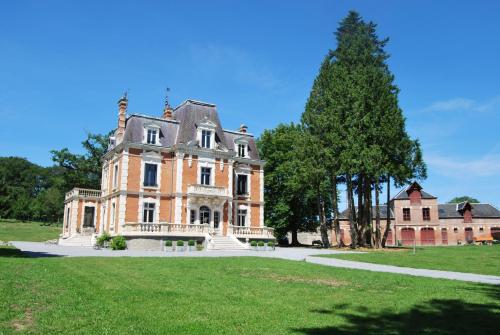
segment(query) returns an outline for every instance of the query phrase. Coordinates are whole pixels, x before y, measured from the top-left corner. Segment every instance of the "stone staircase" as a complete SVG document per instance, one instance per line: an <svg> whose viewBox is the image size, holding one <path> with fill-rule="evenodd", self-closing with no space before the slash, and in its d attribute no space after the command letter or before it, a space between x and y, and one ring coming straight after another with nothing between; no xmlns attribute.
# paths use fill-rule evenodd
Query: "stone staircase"
<svg viewBox="0 0 500 335"><path fill-rule="evenodd" d="M239 241L236 237L232 236L231 236L214 235L211 240L209 244L208 249L215 250L245 250L249 248L243 243Z"/></svg>
<svg viewBox="0 0 500 335"><path fill-rule="evenodd" d="M76 246L91 247L92 245L92 236L90 235L77 235L67 238L60 238L58 242L58 245L65 246Z"/></svg>

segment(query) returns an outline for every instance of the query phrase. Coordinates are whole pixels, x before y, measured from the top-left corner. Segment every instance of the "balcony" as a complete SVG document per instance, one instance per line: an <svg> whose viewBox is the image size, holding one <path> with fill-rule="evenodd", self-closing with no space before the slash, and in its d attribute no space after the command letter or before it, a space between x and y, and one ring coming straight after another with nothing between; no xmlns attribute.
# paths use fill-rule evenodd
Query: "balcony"
<svg viewBox="0 0 500 335"><path fill-rule="evenodd" d="M91 198L95 199L100 198L102 193L101 190L97 190L78 188L73 188L71 191L67 192L65 196L65 200L68 200L74 198Z"/></svg>
<svg viewBox="0 0 500 335"><path fill-rule="evenodd" d="M196 224L186 224L164 223L126 223L121 234L127 236L204 236L211 231L210 225Z"/></svg>
<svg viewBox="0 0 500 335"><path fill-rule="evenodd" d="M242 238L274 238L274 229L269 227L255 227L237 226L233 226L229 225L229 232L230 232L237 237Z"/></svg>
<svg viewBox="0 0 500 335"><path fill-rule="evenodd" d="M195 185L189 185L187 191L188 195L197 196L221 197L226 197L227 195L227 189L224 187L213 186L207 185L197 184L193 184Z"/></svg>

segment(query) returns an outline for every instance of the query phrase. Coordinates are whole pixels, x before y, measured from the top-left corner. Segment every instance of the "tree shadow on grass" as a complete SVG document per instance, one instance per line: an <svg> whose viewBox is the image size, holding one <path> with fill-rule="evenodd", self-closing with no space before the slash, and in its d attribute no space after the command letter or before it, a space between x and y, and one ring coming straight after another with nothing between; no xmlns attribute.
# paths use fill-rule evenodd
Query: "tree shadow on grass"
<svg viewBox="0 0 500 335"><path fill-rule="evenodd" d="M30 258L51 257L61 257L61 255L53 254L45 252L32 252L26 251L24 252L14 247L0 247L0 257L3 258Z"/></svg>
<svg viewBox="0 0 500 335"><path fill-rule="evenodd" d="M467 303L461 300L454 300L435 299L422 304L416 305L407 312L397 313L388 310L374 311L362 306L346 312L346 306L334 306L330 311L323 309L310 311L315 313L336 315L345 321L340 325L312 328L306 328L292 329L297 333L311 335L337 334L341 335L360 334L368 335L375 334L445 334L492 334L499 330L500 324L500 305Z"/></svg>

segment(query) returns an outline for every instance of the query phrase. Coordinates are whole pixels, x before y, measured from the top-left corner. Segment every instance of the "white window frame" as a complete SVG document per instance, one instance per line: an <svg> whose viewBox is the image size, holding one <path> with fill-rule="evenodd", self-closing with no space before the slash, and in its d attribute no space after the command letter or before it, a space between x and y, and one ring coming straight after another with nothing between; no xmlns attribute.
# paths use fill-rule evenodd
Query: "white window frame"
<svg viewBox="0 0 500 335"><path fill-rule="evenodd" d="M234 150L236 153L236 157L245 158L249 158L249 141L247 138L243 137L239 137L234 140ZM240 155L239 147L240 145L244 146L244 151L245 151L243 156Z"/></svg>
<svg viewBox="0 0 500 335"><path fill-rule="evenodd" d="M211 168L210 181L210 185L212 186L216 186L215 183L215 173L216 163L215 158L205 157L198 156L198 161L197 182L201 183L201 167L206 167Z"/></svg>
<svg viewBox="0 0 500 335"><path fill-rule="evenodd" d="M118 185L118 178L119 166L118 162L116 162L113 167L113 189L117 189Z"/></svg>
<svg viewBox="0 0 500 335"><path fill-rule="evenodd" d="M159 125L155 123L148 123L144 125L143 134L143 144L145 144L155 146L159 146L161 145L160 140L160 129L161 129L160 125ZM148 131L156 131L155 138L155 143L149 143L147 142L148 138Z"/></svg>
<svg viewBox="0 0 500 335"><path fill-rule="evenodd" d="M156 207L156 202L149 201L145 200L147 201L143 201L142 220L143 223L154 223L155 221L157 208ZM148 211L147 216L148 217L147 220L144 220L144 215L146 210ZM146 208L146 205L152 205L152 208ZM152 214L149 212L152 210Z"/></svg>
<svg viewBox="0 0 500 335"><path fill-rule="evenodd" d="M200 122L200 123L197 128L197 140L198 142L200 147L204 149L214 149L215 147L216 128L216 124L206 118ZM202 146L202 131L210 131L211 133L210 139L209 148L203 147Z"/></svg>
<svg viewBox="0 0 500 335"><path fill-rule="evenodd" d="M148 189L154 189L159 190L161 186L161 180L162 158L160 154L156 152L151 151L147 151L142 154L141 168L140 179L140 189L142 192L145 188ZM156 180L158 186L154 187L155 186L144 186L145 165L146 163L151 164L157 164L157 173Z"/></svg>
<svg viewBox="0 0 500 335"><path fill-rule="evenodd" d="M202 185L211 186L212 184L212 173L213 175L212 168L210 167L206 167L202 166L201 168L200 166L200 179L199 183ZM208 185L207 183L203 183L203 172L201 172L205 169L209 171L209 176Z"/></svg>

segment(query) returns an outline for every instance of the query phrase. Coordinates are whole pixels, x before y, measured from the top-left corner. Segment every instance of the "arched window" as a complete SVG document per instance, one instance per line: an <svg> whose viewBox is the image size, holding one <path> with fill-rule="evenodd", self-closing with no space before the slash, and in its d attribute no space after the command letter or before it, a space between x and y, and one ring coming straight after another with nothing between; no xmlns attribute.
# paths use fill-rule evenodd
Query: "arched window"
<svg viewBox="0 0 500 335"><path fill-rule="evenodd" d="M210 224L210 210L208 207L204 206L202 206L199 211L200 223L201 224Z"/></svg>

